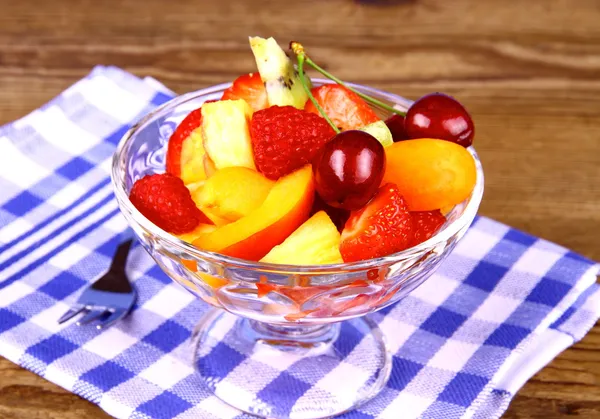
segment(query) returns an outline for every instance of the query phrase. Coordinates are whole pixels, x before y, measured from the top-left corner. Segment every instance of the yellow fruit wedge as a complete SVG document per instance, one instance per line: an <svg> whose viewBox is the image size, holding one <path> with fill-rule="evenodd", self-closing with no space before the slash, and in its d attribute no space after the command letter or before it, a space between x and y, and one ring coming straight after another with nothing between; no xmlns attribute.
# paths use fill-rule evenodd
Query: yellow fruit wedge
<svg viewBox="0 0 600 419"><path fill-rule="evenodd" d="M247 167L251 169L255 169L251 139L249 129L249 123L253 112L249 105L242 99L237 100L228 100L206 103L202 107L202 133L204 148L214 165L216 169L236 166Z"/></svg>
<svg viewBox="0 0 600 419"><path fill-rule="evenodd" d="M339 250L340 240L340 234L328 215L323 211L319 211L297 229L281 244L273 248L261 261L269 263L301 265L316 265L342 263L343 261Z"/></svg>
<svg viewBox="0 0 600 419"><path fill-rule="evenodd" d="M181 172L180 176L185 185L198 182L206 178L203 161L205 153L201 128L196 128L182 144L181 155Z"/></svg>
<svg viewBox="0 0 600 419"><path fill-rule="evenodd" d="M258 260L263 257L276 245L281 243L308 218L314 199L314 179L311 165L307 165L300 169L279 179L274 185L263 203L249 214L234 222L218 228L210 233L201 235L192 243L201 249L216 252L230 256L251 260Z"/></svg>
<svg viewBox="0 0 600 419"><path fill-rule="evenodd" d="M275 182L255 171L244 167L229 167L217 171L213 176L206 180L204 186L193 192L192 197L197 206L212 219L210 215L232 222L241 218L260 206L269 193Z"/></svg>

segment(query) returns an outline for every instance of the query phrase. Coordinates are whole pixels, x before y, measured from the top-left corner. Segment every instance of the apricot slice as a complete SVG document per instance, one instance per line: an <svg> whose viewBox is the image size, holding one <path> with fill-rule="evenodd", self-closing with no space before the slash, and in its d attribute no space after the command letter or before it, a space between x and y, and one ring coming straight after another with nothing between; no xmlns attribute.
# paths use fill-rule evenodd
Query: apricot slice
<svg viewBox="0 0 600 419"><path fill-rule="evenodd" d="M452 142L435 139L415 139L396 143L385 148L386 156L386 169L382 184L390 182L396 184L407 203L411 211L427 211L454 206L469 197L476 183L476 168L474 160L470 153L463 147Z"/></svg>
<svg viewBox="0 0 600 419"><path fill-rule="evenodd" d="M210 218L214 216L227 222L236 221L260 206L266 198L275 183L254 170L243 167L229 167L217 171L213 176L206 180L204 186L193 192L192 197L198 207Z"/></svg>
<svg viewBox="0 0 600 419"><path fill-rule="evenodd" d="M273 248L261 261L263 262L281 264L306 265L333 264L343 262L339 249L340 243L340 234L335 225L324 211L319 211L297 229L281 244Z"/></svg>
<svg viewBox="0 0 600 419"><path fill-rule="evenodd" d="M311 165L307 165L302 168L290 174L279 179L275 184L262 204L247 215L234 222L218 228L212 232L200 235L193 244L202 249L236 257L252 260L258 260L264 256L275 246L281 243L308 218L314 198L314 182Z"/></svg>

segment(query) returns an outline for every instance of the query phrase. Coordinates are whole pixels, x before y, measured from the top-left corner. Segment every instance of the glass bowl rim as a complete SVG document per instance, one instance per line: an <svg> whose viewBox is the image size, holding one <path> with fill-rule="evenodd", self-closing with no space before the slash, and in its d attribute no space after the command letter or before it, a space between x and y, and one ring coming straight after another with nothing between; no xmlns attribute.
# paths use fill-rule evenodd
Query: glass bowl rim
<svg viewBox="0 0 600 419"><path fill-rule="evenodd" d="M124 169L121 163L123 151L130 140L141 130L164 113L184 103L199 97L220 92L231 86L231 81L177 96L148 113L132 126L121 138L113 155L111 171L111 180L114 192L121 210L125 209L142 228L178 250L183 254L188 254L196 258L215 263L278 274L324 274L342 271L356 271L375 268L409 259L447 241L474 219L482 199L484 187L484 174L478 155L472 146L467 149L474 159L476 166L476 183L465 208L458 218L427 240L414 247L386 256L354 262L322 265L295 265L258 262L225 255L215 252L202 250L155 225L135 208L129 199L122 181ZM395 94L383 91L375 88L354 83L346 84L405 108L411 107L412 101ZM312 78L313 82L320 84L330 84L331 80Z"/></svg>

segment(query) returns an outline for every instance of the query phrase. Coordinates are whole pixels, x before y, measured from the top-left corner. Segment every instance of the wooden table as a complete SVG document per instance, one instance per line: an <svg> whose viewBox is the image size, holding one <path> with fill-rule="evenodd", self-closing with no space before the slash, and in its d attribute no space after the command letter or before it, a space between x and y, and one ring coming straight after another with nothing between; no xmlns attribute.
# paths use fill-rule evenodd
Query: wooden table
<svg viewBox="0 0 600 419"><path fill-rule="evenodd" d="M434 90L456 95L470 110L477 125L476 145L486 170L486 192L480 213L571 248L600 261L600 3L596 0L531 0L526 2L510 0L404 0L376 6L376 1L320 0L289 2L266 1L190 0L169 1L87 0L0 0L0 123L11 121L33 110L86 74L96 64L114 64L140 76L152 75L180 93L222 82L255 68L247 43L247 35L275 36L282 43L294 39L302 41L314 58L343 79L365 83L413 98ZM580 343L569 349L527 383L514 399L506 418L562 418L573 414L580 418L600 418L600 324ZM99 408L0 358L0 417L6 419L107 418Z"/></svg>

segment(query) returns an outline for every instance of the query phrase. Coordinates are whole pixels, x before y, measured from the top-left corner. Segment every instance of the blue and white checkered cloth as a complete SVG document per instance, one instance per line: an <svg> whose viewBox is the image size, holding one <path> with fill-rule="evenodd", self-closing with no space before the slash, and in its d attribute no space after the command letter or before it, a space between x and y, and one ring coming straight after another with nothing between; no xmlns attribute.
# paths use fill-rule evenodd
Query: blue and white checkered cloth
<svg viewBox="0 0 600 419"><path fill-rule="evenodd" d="M171 281L138 244L132 251L128 271L139 292L139 301L130 317L105 331L55 322L81 290L106 270L126 223L118 211L109 180L111 153L128 126L155 106L171 98L173 94L152 79L141 80L117 68L99 67L51 102L22 119L0 128L0 355L93 402L116 418L245 418L249 417L221 402L205 388L191 366L188 337L207 306ZM440 270L402 302L372 315L384 331L394 355L391 379L379 396L342 418L499 418L523 383L564 349L581 339L600 316L600 287L595 283L599 265L559 246L536 238L480 216ZM309 388L334 382L341 365L319 382L285 388L285 405L291 407ZM234 368L257 367L239 355L225 361L221 373L225 377ZM257 384L257 393L282 375L278 370ZM348 357L358 342L348 342Z"/></svg>

